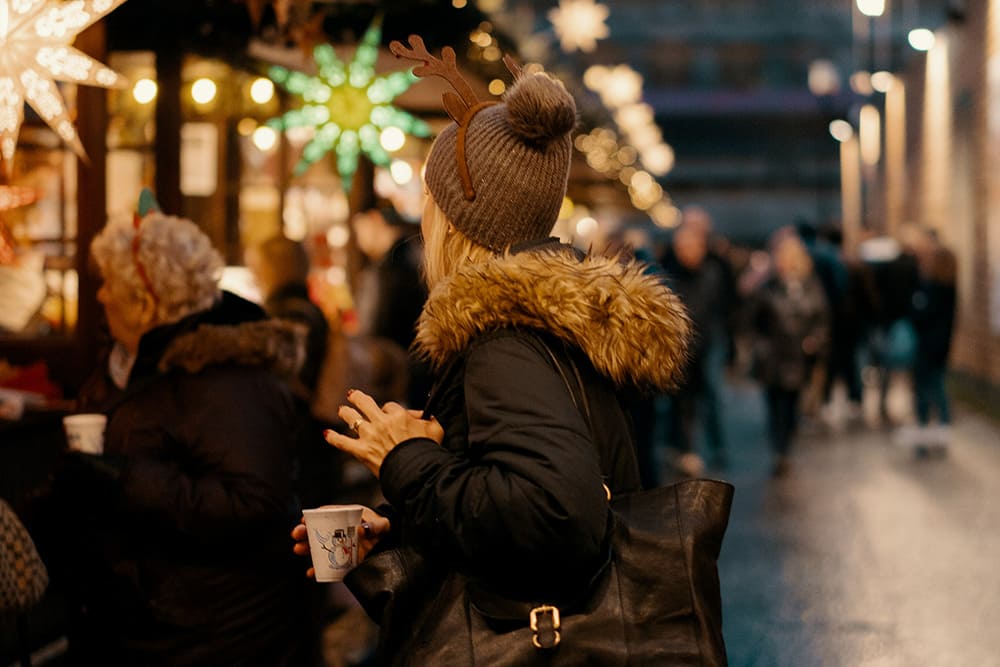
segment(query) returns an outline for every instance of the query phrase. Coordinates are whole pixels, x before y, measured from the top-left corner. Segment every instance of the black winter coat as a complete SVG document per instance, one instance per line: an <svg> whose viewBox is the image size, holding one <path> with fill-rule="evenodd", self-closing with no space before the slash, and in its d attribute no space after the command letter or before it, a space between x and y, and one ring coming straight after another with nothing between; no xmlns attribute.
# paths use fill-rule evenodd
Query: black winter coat
<svg viewBox="0 0 1000 667"><path fill-rule="evenodd" d="M92 555L91 588L84 592L88 630L101 638L92 647L102 664L155 665L298 665L303 610L301 565L289 552L288 530L298 518L291 487L291 432L296 424L290 391L276 371L290 378L302 360L304 341L301 329L263 320L263 310L228 293L217 307L147 333L140 342L139 354L124 392L102 409L109 413L104 456L98 464L117 473L104 477L104 505L81 508L92 531L81 551Z"/></svg>
<svg viewBox="0 0 1000 667"><path fill-rule="evenodd" d="M554 244L462 268L433 289L419 323L417 345L440 373L425 412L435 415L446 430L443 444L417 438L398 445L385 459L379 472L383 491L394 509L393 525L403 544L414 547L436 565L461 571L510 597L559 596L584 588L605 555L609 514L605 483L613 495L638 490L640 483L628 422L616 395L625 386L665 389L673 385L683 364L689 324L684 308L662 281L637 262L621 263L612 258L580 258ZM543 346L544 338L573 383L571 357L583 380L592 415L592 430Z"/></svg>

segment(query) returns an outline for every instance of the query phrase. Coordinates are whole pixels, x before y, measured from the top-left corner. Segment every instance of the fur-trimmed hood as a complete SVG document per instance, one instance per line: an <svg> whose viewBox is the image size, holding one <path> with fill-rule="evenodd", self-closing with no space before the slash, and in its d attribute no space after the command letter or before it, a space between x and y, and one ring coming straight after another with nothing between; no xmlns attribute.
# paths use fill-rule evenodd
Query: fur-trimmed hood
<svg viewBox="0 0 1000 667"><path fill-rule="evenodd" d="M232 325L203 324L193 331L179 336L171 342L160 359L158 366L161 372L176 368L195 374L208 366L230 363L248 366L265 366L282 376L291 377L297 374L305 358L306 329L304 325L281 320L261 320Z"/></svg>
<svg viewBox="0 0 1000 667"><path fill-rule="evenodd" d="M675 386L683 371L691 325L683 304L657 276L648 274L643 263L611 257L588 256L581 259L567 251L533 251L495 257L487 262L466 264L433 288L418 324L416 350L438 368L460 353L475 336L509 326L543 330L582 349L597 370L620 386L666 389Z"/></svg>

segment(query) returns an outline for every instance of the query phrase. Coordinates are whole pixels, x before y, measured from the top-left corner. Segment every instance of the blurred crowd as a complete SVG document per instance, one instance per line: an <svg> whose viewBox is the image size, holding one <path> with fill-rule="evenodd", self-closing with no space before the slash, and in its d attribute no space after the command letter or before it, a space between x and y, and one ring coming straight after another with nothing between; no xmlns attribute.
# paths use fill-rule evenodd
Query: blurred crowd
<svg viewBox="0 0 1000 667"><path fill-rule="evenodd" d="M868 233L855 251L845 252L839 227L797 220L772 232L763 249L738 246L714 230L711 217L705 209L693 205L683 211L680 223L659 246L646 235L626 233L618 242L649 260L686 304L696 330L684 386L669 395L636 399L637 438L646 486L678 476L700 476L708 470L723 474L729 464L728 452L740 445L740 435L724 431L722 388L725 382L757 382L763 395L775 476L784 476L792 470L793 445L804 419L821 428L867 427L889 429L897 443L925 456L947 452L951 415L945 377L956 309L956 258L932 230L907 223L893 236Z"/></svg>

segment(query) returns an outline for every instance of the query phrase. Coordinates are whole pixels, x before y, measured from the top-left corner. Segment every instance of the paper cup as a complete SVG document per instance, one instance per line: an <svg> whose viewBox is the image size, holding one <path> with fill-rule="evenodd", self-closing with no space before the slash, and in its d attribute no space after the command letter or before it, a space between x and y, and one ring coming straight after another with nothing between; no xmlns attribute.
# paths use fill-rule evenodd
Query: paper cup
<svg viewBox="0 0 1000 667"><path fill-rule="evenodd" d="M361 520L363 505L333 505L303 510L316 582L339 582L358 563L358 547L357 530Z"/></svg>
<svg viewBox="0 0 1000 667"><path fill-rule="evenodd" d="M74 450L92 454L103 454L104 433L107 419L104 414L94 414L81 414L71 415L63 417L63 423L69 447Z"/></svg>

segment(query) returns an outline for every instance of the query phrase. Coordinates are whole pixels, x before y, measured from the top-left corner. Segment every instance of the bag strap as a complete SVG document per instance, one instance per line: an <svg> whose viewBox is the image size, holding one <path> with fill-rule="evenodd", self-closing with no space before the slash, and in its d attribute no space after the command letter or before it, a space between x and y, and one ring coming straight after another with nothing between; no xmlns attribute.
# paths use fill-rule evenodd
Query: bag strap
<svg viewBox="0 0 1000 667"><path fill-rule="evenodd" d="M577 395L559 359L545 339L538 335L537 338L548 355L553 364L560 375L575 406L585 417L591 438L596 444L595 431L592 415L585 385L578 366L567 349L566 357L573 373L576 385L579 390L580 402L577 401ZM605 482L603 485L609 502L612 497L612 492Z"/></svg>
<svg viewBox="0 0 1000 667"><path fill-rule="evenodd" d="M587 422L592 438L594 434L593 421L588 398L583 380L578 367L568 351L566 356L574 376L579 393L580 401L577 400L577 393L574 389L559 359L545 339L539 335L538 339L563 381L575 406L583 415Z"/></svg>

